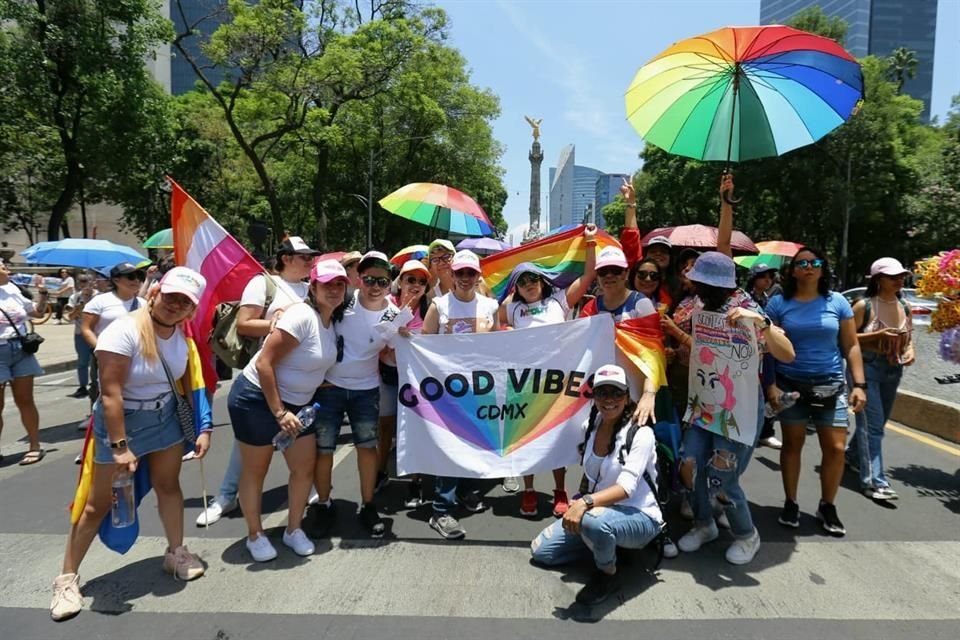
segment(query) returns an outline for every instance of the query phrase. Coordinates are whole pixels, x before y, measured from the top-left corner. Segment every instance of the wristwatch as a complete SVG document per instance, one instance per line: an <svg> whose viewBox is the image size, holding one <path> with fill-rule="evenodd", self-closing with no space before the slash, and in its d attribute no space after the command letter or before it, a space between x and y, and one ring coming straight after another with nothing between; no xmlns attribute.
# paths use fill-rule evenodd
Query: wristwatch
<svg viewBox="0 0 960 640"><path fill-rule="evenodd" d="M866 382L862 383L853 382L853 387L857 389L868 390L868 386Z"/></svg>
<svg viewBox="0 0 960 640"><path fill-rule="evenodd" d="M580 498L585 502L588 511L594 507L594 500L591 494L586 494Z"/></svg>
<svg viewBox="0 0 960 640"><path fill-rule="evenodd" d="M771 327L772 323L771 319L767 316L763 316L763 324L762 329L768 329Z"/></svg>
<svg viewBox="0 0 960 640"><path fill-rule="evenodd" d="M117 441L110 441L110 449L123 449L127 448L127 443L126 439L121 439Z"/></svg>

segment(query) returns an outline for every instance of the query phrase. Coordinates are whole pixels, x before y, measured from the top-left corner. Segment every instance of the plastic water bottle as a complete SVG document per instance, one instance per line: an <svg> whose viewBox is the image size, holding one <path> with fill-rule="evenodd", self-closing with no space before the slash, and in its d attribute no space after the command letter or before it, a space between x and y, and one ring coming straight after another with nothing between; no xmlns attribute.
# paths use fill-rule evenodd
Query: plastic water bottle
<svg viewBox="0 0 960 640"><path fill-rule="evenodd" d="M120 470L115 473L112 482L112 497L111 516L113 526L119 528L132 526L136 519L136 511L134 491L134 477L128 470Z"/></svg>
<svg viewBox="0 0 960 640"><path fill-rule="evenodd" d="M800 394L797 392L781 392L779 398L780 410L775 409L770 402L765 403L765 409L764 414L766 418L773 418L780 412L794 405L799 398Z"/></svg>
<svg viewBox="0 0 960 640"><path fill-rule="evenodd" d="M296 415L302 425L301 432L312 426L316 419L317 413L320 408L319 402L303 407ZM291 446L296 438L282 430L274 437L273 442L274 448L281 452Z"/></svg>

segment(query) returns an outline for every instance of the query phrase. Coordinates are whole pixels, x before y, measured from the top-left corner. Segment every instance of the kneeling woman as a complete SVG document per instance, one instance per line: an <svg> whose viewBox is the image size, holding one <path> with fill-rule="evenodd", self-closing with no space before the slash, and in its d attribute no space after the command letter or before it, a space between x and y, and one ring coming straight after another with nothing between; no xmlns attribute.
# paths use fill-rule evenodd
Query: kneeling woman
<svg viewBox="0 0 960 640"><path fill-rule="evenodd" d="M593 406L585 428L585 439L581 446L582 462L588 490L582 497L572 502L563 517L546 528L532 541L531 548L534 561L548 566L568 563L591 552L598 571L576 597L578 602L589 605L600 603L619 589L616 562L616 548L641 549L657 536L664 521L653 488L657 480L654 430L648 427L638 428L627 451L625 447L636 404L629 398L626 374L620 366L608 365L598 368L593 381Z"/></svg>
<svg viewBox="0 0 960 640"><path fill-rule="evenodd" d="M146 306L115 321L99 335L95 352L99 363L100 397L94 405L94 458L92 487L82 514L69 533L61 574L55 579L51 615L54 620L63 620L79 613L82 607L77 571L106 515L111 511L112 481L117 472L134 472L140 459L145 458L149 464L150 481L157 496L158 510L168 543L163 563L164 570L180 580L191 580L204 574L204 567L199 558L183 547L183 498L179 481L184 436L175 411L176 404L165 367L173 378L180 379L187 369L188 347L179 325L193 315L207 282L201 275L185 267L176 267L168 272L149 296ZM207 415L196 443L196 458L202 458L209 447L213 416Z"/></svg>
<svg viewBox="0 0 960 640"><path fill-rule="evenodd" d="M346 270L335 260L323 260L312 268L306 301L288 307L263 345L233 384L228 399L228 408L236 439L239 443L242 467L239 488L239 498L248 529L247 548L255 562L264 562L274 559L278 554L263 532L261 513L263 483L273 455L272 441L281 431L296 439L283 453L289 470L288 493L288 523L281 540L299 556L310 556L315 548L300 527L311 485L316 457L316 439L312 425L302 425L296 414L305 406L311 403L329 368L337 360L337 339L333 325L336 316L342 317L347 281Z"/></svg>

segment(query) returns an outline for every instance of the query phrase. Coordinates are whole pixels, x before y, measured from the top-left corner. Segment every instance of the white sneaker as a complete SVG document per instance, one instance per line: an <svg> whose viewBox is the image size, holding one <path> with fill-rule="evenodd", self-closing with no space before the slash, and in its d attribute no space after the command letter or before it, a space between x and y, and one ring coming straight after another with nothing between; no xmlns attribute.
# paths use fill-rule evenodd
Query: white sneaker
<svg viewBox="0 0 960 640"><path fill-rule="evenodd" d="M230 499L224 496L218 495L211 499L209 504L199 515L196 520L196 526L207 526L220 520L222 516L231 512L238 508L239 504L236 498Z"/></svg>
<svg viewBox="0 0 960 640"><path fill-rule="evenodd" d="M735 540L726 551L725 556L727 561L735 565L743 565L748 563L754 558L760 547L760 537L758 532L755 528L752 535L747 538Z"/></svg>
<svg viewBox="0 0 960 640"><path fill-rule="evenodd" d="M679 554L678 548L674 542L668 537L664 542L663 552L664 558L671 559L676 558Z"/></svg>
<svg viewBox="0 0 960 640"><path fill-rule="evenodd" d="M685 552L695 552L704 544L716 540L719 535L719 531L715 522L711 521L707 526L695 526L689 532L679 539L677 544L680 549Z"/></svg>
<svg viewBox="0 0 960 640"><path fill-rule="evenodd" d="M266 536L260 531L252 542L248 537L246 540L246 546L255 562L265 562L273 560L277 557L277 552Z"/></svg>
<svg viewBox="0 0 960 640"><path fill-rule="evenodd" d="M288 534L285 530L282 537L283 544L290 548L299 556L309 556L313 554L315 550L314 545L307 537L302 530L299 528Z"/></svg>
<svg viewBox="0 0 960 640"><path fill-rule="evenodd" d="M774 436L762 439L758 442L761 446L765 446L770 448L778 450L782 448L782 442Z"/></svg>

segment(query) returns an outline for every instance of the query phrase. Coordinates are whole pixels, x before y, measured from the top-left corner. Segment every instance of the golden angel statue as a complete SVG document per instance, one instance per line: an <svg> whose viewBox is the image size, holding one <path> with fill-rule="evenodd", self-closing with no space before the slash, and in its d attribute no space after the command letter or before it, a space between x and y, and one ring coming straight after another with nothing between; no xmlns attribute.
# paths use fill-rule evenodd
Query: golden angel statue
<svg viewBox="0 0 960 640"><path fill-rule="evenodd" d="M525 119L532 128L532 134L534 141L538 141L540 136L540 125L542 121L542 118L538 119L534 119L528 116L524 116Z"/></svg>

